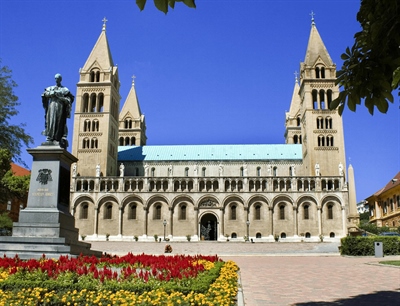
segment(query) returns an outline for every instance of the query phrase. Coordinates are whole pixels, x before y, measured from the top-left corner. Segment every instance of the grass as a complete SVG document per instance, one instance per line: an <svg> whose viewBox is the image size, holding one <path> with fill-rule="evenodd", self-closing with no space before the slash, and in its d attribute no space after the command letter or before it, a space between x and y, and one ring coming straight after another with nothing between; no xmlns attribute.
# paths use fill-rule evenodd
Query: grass
<svg viewBox="0 0 400 306"><path fill-rule="evenodd" d="M400 260L393 260L391 261L386 261L378 262L381 264L389 265L400 266Z"/></svg>

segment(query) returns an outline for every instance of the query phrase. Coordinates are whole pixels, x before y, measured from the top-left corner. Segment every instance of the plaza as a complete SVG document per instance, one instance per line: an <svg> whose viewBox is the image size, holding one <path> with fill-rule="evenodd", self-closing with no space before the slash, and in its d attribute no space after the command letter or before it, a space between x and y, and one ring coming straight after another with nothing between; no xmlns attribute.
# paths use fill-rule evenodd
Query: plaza
<svg viewBox="0 0 400 306"><path fill-rule="evenodd" d="M284 305L379 305L385 306L396 305L400 299L400 268L391 266L380 265L379 262L385 260L400 260L400 256L391 256L382 258L368 257L350 257L340 256L338 249L339 243L247 243L231 242L168 242L173 248L172 254L217 254L224 260L234 260L240 268L240 281L242 289L242 298L239 298L238 305L243 302L245 306ZM122 255L131 252L135 254L142 253L160 255L164 253L165 242L157 243L98 241L92 242L92 249L99 250L112 254Z"/></svg>

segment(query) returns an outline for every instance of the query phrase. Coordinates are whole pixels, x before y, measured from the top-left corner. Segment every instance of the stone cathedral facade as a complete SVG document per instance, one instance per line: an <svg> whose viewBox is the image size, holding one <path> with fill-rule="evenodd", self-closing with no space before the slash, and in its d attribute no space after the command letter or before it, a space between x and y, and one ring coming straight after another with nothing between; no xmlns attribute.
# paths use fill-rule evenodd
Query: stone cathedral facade
<svg viewBox="0 0 400 306"><path fill-rule="evenodd" d="M274 241L277 236L283 241L319 241L321 236L328 240L334 240L346 235L358 216L356 208L353 172L350 165L346 178L346 162L342 119L336 110L329 110L329 104L340 94L335 82L336 69L313 21L304 61L300 65L300 74L294 85L292 100L287 102L291 109L286 114L285 143L275 144L146 146L146 123L138 102L134 82L120 112L120 102L118 68L113 62L104 26L98 39L79 74L77 86L72 152L79 160L72 168L71 201L70 208L80 232L88 240L132 240L135 236L141 241L154 241L154 234L175 241L185 241L189 235L192 240L208 240L223 241L228 238L234 240Z"/></svg>

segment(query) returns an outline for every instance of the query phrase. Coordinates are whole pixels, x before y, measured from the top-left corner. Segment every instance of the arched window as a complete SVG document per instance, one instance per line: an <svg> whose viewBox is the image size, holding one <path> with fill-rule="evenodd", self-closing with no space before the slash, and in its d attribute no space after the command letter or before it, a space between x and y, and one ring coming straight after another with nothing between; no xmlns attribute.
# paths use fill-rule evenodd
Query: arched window
<svg viewBox="0 0 400 306"><path fill-rule="evenodd" d="M155 220L161 220L161 205L159 204L157 204L154 209L154 213L153 218Z"/></svg>
<svg viewBox="0 0 400 306"><path fill-rule="evenodd" d="M104 219L112 219L112 205L113 204L109 203L105 205L104 210Z"/></svg>
<svg viewBox="0 0 400 306"><path fill-rule="evenodd" d="M315 76L316 78L320 78L320 69L321 68L317 67L315 69Z"/></svg>
<svg viewBox="0 0 400 306"><path fill-rule="evenodd" d="M319 135L318 138L318 145L319 147L324 146L325 146L325 137L321 135Z"/></svg>
<svg viewBox="0 0 400 306"><path fill-rule="evenodd" d="M90 82L94 82L95 80L95 71L91 71L90 74Z"/></svg>
<svg viewBox="0 0 400 306"><path fill-rule="evenodd" d="M93 119L92 126L92 131L99 131L99 120L95 119L94 121Z"/></svg>
<svg viewBox="0 0 400 306"><path fill-rule="evenodd" d="M243 177L244 175L244 169L242 166L240 169L240 176Z"/></svg>
<svg viewBox="0 0 400 306"><path fill-rule="evenodd" d="M179 215L179 219L182 220L186 220L186 218L187 206L185 205L181 205L180 208Z"/></svg>
<svg viewBox="0 0 400 306"><path fill-rule="evenodd" d="M290 165L289 170L289 176L293 176L293 169Z"/></svg>
<svg viewBox="0 0 400 306"><path fill-rule="evenodd" d="M322 117L318 117L317 120L317 129L323 129L324 127L324 121Z"/></svg>
<svg viewBox="0 0 400 306"><path fill-rule="evenodd" d="M300 121L301 123L300 117L298 117L297 116L296 121L298 128L300 125Z"/></svg>
<svg viewBox="0 0 400 306"><path fill-rule="evenodd" d="M135 204L133 204L129 206L128 217L128 219L136 219L137 217L137 205Z"/></svg>
<svg viewBox="0 0 400 306"><path fill-rule="evenodd" d="M202 169L202 176L205 177L206 175L206 169L204 166Z"/></svg>
<svg viewBox="0 0 400 306"><path fill-rule="evenodd" d="M98 148L98 142L97 138L93 138L92 140L91 138L91 148Z"/></svg>
<svg viewBox="0 0 400 306"><path fill-rule="evenodd" d="M285 220L285 204L284 206L283 204L279 206L279 219L281 220Z"/></svg>
<svg viewBox="0 0 400 306"><path fill-rule="evenodd" d="M313 105L313 109L318 109L318 91L314 89L312 92L312 99Z"/></svg>
<svg viewBox="0 0 400 306"><path fill-rule="evenodd" d="M277 177L275 176L277 176L277 171L278 173L277 168L275 165L273 168L273 176Z"/></svg>
<svg viewBox="0 0 400 306"><path fill-rule="evenodd" d="M328 135L327 137L327 141L326 145L329 146L333 147L334 145L334 141L333 141L334 139L332 135Z"/></svg>
<svg viewBox="0 0 400 306"><path fill-rule="evenodd" d="M306 238L311 238L311 234L308 232L306 232L305 237Z"/></svg>
<svg viewBox="0 0 400 306"><path fill-rule="evenodd" d="M325 123L326 129L332 129L332 119L331 117L327 117L326 119L325 117Z"/></svg>
<svg viewBox="0 0 400 306"><path fill-rule="evenodd" d="M330 90L327 90L327 99L328 109L330 109L332 101L332 90L328 89Z"/></svg>
<svg viewBox="0 0 400 306"><path fill-rule="evenodd" d="M282 232L280 238L284 238L282 239L286 238L286 233Z"/></svg>
<svg viewBox="0 0 400 306"><path fill-rule="evenodd" d="M130 142L131 146L135 146L136 142L136 141L135 137L131 137Z"/></svg>
<svg viewBox="0 0 400 306"><path fill-rule="evenodd" d="M307 220L309 219L309 205L304 205L304 212L303 210L304 215L304 219Z"/></svg>
<svg viewBox="0 0 400 306"><path fill-rule="evenodd" d="M90 101L89 112L95 112L96 106L96 98L97 98L95 93L92 93L90 97Z"/></svg>
<svg viewBox="0 0 400 306"><path fill-rule="evenodd" d="M298 143L298 135L294 135L293 139L293 143L296 144Z"/></svg>
<svg viewBox="0 0 400 306"><path fill-rule="evenodd" d="M231 238L237 238L237 235L234 231L231 235Z"/></svg>
<svg viewBox="0 0 400 306"><path fill-rule="evenodd" d="M257 232L259 233L256 233L256 238L262 238L262 237L261 233Z"/></svg>
<svg viewBox="0 0 400 306"><path fill-rule="evenodd" d="M82 101L82 110L80 111L84 112L88 112L89 96L86 92L83 96Z"/></svg>
<svg viewBox="0 0 400 306"><path fill-rule="evenodd" d="M255 205L254 214L254 219L257 220L261 220L261 206L262 205L259 204Z"/></svg>
<svg viewBox="0 0 400 306"><path fill-rule="evenodd" d="M119 146L124 146L124 139L125 138L121 137L119 139Z"/></svg>
<svg viewBox="0 0 400 306"><path fill-rule="evenodd" d="M186 166L184 176L187 177L189 176L189 168L187 167Z"/></svg>
<svg viewBox="0 0 400 306"><path fill-rule="evenodd" d="M331 204L330 203L327 207L327 218L329 219L333 219L333 205Z"/></svg>
<svg viewBox="0 0 400 306"><path fill-rule="evenodd" d="M321 74L321 78L325 78L325 68L323 67L322 66L320 70Z"/></svg>
<svg viewBox="0 0 400 306"><path fill-rule="evenodd" d="M130 118L126 118L125 121L125 129L132 129L132 119Z"/></svg>
<svg viewBox="0 0 400 306"><path fill-rule="evenodd" d="M104 100L104 94L102 93L100 93L98 97L99 99L98 105L97 108L97 112L103 112Z"/></svg>
<svg viewBox="0 0 400 306"><path fill-rule="evenodd" d="M302 144L302 136L300 134L299 139L299 143Z"/></svg>
<svg viewBox="0 0 400 306"><path fill-rule="evenodd" d="M231 205L230 214L231 220L236 220L236 212L237 206L235 205Z"/></svg>
<svg viewBox="0 0 400 306"><path fill-rule="evenodd" d="M319 92L320 104L320 109L325 109L325 92L324 90L320 90Z"/></svg>
<svg viewBox="0 0 400 306"><path fill-rule="evenodd" d="M151 176L154 177L155 177L155 168L152 168L151 171Z"/></svg>
<svg viewBox="0 0 400 306"><path fill-rule="evenodd" d="M95 79L96 82L100 82L100 71L97 71L96 74L96 81Z"/></svg>
<svg viewBox="0 0 400 306"><path fill-rule="evenodd" d="M257 168L256 172L257 170L256 174L259 178L261 175L261 167L257 167Z"/></svg>
<svg viewBox="0 0 400 306"><path fill-rule="evenodd" d="M130 138L129 137L125 137L124 145L127 146L131 145L130 144Z"/></svg>
<svg viewBox="0 0 400 306"><path fill-rule="evenodd" d="M89 204L85 203L81 205L80 215L80 219L88 219L88 205Z"/></svg>
<svg viewBox="0 0 400 306"><path fill-rule="evenodd" d="M330 233L330 238L335 238L335 233L333 232Z"/></svg>
<svg viewBox="0 0 400 306"><path fill-rule="evenodd" d="M89 138L84 138L82 143L82 147L83 149L87 149L89 148L89 144L90 144Z"/></svg>

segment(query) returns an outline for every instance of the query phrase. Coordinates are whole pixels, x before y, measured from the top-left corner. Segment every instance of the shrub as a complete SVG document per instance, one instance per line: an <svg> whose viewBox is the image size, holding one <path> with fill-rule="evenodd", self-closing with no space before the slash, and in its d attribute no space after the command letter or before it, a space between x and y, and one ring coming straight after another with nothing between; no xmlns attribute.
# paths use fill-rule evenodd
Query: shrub
<svg viewBox="0 0 400 306"><path fill-rule="evenodd" d="M370 237L346 237L341 239L341 246L340 251L341 255L360 256L373 256L375 253L375 247L374 242L382 242L383 246L383 251L384 255L400 255L400 237L378 236L374 236Z"/></svg>

